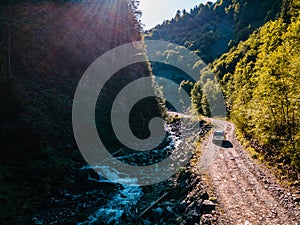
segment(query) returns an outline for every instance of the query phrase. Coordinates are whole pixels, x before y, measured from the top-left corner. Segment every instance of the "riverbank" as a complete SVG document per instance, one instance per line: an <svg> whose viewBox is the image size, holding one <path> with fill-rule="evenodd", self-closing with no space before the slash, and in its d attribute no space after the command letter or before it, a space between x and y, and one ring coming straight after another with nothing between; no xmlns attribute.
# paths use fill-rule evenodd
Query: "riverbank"
<svg viewBox="0 0 300 225"><path fill-rule="evenodd" d="M47 206L43 206L43 210L37 212L32 221L33 224L183 224L198 224L201 220L207 224L217 220L214 210L216 206L214 199L209 196L209 188L205 183L205 179L201 174L194 172L197 165L193 163L199 156L194 155L189 164L168 180L157 184L141 187L130 188L120 184L100 181L100 177L91 169L82 169L80 173L80 179L74 180L74 184L70 186L68 190L63 190L55 196L49 197L47 202ZM197 135L199 139L204 138L211 128L208 124L202 123L200 131ZM106 214L110 216L104 223L103 221ZM176 133L176 129L173 129L173 133Z"/></svg>

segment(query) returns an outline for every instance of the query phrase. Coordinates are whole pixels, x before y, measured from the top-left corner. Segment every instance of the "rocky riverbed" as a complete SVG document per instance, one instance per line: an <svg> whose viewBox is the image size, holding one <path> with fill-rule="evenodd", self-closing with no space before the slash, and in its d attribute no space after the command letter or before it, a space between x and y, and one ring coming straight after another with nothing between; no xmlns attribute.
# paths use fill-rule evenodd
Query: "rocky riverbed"
<svg viewBox="0 0 300 225"><path fill-rule="evenodd" d="M35 215L32 219L32 224L76 224L80 225L89 224L174 224L212 224L217 220L215 199L210 197L207 185L201 174L194 171L197 165L191 162L199 159L194 157L189 164L168 180L156 184L145 186L124 185L110 182L97 174L93 169L87 166L80 169L78 177L69 180L69 188L61 191L55 195L48 198L45 205L36 207L37 211ZM168 135L161 147L164 151L159 151L153 152L153 156L149 162L149 155L136 155L135 158L139 159L139 164L145 162L152 164L168 156L171 151L175 149L177 143L180 142L178 128L180 122L176 121L171 125L167 127ZM210 129L209 125L201 122L200 131L196 134L198 138L204 137ZM120 150L115 157L127 161Z"/></svg>

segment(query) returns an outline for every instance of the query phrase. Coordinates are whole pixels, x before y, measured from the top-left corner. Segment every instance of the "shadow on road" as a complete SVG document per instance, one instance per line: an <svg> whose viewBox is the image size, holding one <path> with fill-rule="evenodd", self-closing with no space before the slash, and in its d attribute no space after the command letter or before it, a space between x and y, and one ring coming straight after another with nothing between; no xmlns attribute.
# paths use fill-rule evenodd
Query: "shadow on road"
<svg viewBox="0 0 300 225"><path fill-rule="evenodd" d="M212 141L213 143L214 144L223 148L233 148L233 146L231 142L227 140L223 140L222 142L220 141Z"/></svg>
<svg viewBox="0 0 300 225"><path fill-rule="evenodd" d="M221 147L226 148L233 148L233 146L231 142L227 140L224 140Z"/></svg>

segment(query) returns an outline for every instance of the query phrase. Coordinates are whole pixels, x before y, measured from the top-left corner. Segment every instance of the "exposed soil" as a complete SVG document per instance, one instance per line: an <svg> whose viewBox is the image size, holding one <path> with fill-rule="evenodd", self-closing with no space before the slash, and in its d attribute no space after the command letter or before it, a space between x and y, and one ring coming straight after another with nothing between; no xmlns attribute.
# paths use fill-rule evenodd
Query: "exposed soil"
<svg viewBox="0 0 300 225"><path fill-rule="evenodd" d="M212 143L212 135L205 141L201 147L202 153L202 159L199 168L210 177L211 184L215 191L218 201L223 212L219 219L219 224L238 224L249 225L268 224L272 225L277 224L285 224L290 225L295 224L299 224L300 218L300 187L289 188L280 183L270 171L256 160L251 157L236 138L234 125L228 122L212 119L211 122L217 125L217 129L224 129L226 132L226 145L218 146Z"/></svg>

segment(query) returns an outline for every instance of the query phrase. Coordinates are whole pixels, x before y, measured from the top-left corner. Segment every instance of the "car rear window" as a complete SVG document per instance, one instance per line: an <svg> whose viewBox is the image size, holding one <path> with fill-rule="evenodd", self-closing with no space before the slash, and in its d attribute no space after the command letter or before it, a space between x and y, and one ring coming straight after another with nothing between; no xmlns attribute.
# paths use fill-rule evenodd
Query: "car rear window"
<svg viewBox="0 0 300 225"><path fill-rule="evenodd" d="M224 132L217 132L219 131L215 132L215 134L213 135L218 136L224 136Z"/></svg>

